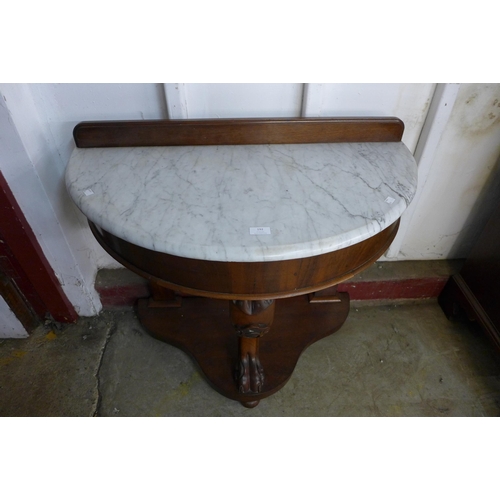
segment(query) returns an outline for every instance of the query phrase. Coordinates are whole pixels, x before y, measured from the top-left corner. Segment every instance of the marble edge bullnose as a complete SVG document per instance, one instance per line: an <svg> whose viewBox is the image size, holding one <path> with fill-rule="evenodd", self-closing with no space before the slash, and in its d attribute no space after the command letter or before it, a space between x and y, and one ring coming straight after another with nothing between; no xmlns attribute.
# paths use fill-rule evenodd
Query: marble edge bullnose
<svg viewBox="0 0 500 500"><path fill-rule="evenodd" d="M343 249L361 242L376 235L398 220L399 216L391 222L381 225L375 221L370 227L365 227L363 232L354 230L350 233L343 234L340 242L338 237L330 240L312 241L306 244L298 243L280 246L266 246L261 238L261 244L253 246L237 247L222 246L205 247L186 245L179 248L171 246L144 245L142 241L133 234L116 235L113 228L109 229L89 218L98 230L103 229L109 233L135 245L154 251L179 257L219 262L271 262L313 257Z"/></svg>
<svg viewBox="0 0 500 500"><path fill-rule="evenodd" d="M65 183L70 196L83 214L97 226L118 237L144 248L181 257L205 260L232 262L262 262L310 257L342 249L372 237L392 224L402 215L415 194L417 177L416 161L403 143L389 143L386 152L378 146L357 151L352 143L346 158L345 148L331 147L310 161L314 168L300 163L309 151L315 152L320 146L290 147L290 160L283 159L288 151L285 145L268 149L264 146L252 150L263 165L248 165L248 146L210 146L168 147L74 149L65 172ZM237 181L252 189L257 186L256 181L245 172L254 171L276 190L285 187L294 192L292 201L284 199L273 204L267 202L276 194L271 190L263 193L253 209L265 221L282 218L281 209L291 203L290 214L307 212L298 230L294 220L285 221L298 235L282 237L277 232L269 235L247 235L248 207L235 216L235 200L231 200L234 185L229 182L223 168L233 168L242 178ZM182 209L188 211L203 199L195 190L205 185L217 194L218 200L213 197L197 214L197 218L212 217L212 224L222 226L223 230L211 239L202 226L196 226L197 221L177 212ZM165 198L164 192L152 183L150 194L147 188L137 190L137 205L127 204L126 199L147 176L159 176L166 185L176 184L170 195L175 203L161 202L161 210L155 197ZM317 173L320 161L333 165L342 164L340 174L351 184L350 200L326 168L325 183ZM183 222L191 220L191 227L176 228L160 225L160 216L147 220L144 207L179 216ZM385 200L377 200L378 207L370 217L367 202L377 189L379 198L389 193ZM221 197L225 197L227 210L213 214L209 212ZM318 210L311 200L316 197L319 205L325 204L324 212L311 219L312 210ZM325 231L325 225L342 217L337 227L342 229ZM237 215L246 221L238 227ZM272 161L261 156L272 152ZM184 190L185 200L176 192ZM353 172L349 174L349 154ZM307 207L299 207L307 197ZM234 158L236 150L241 156ZM374 159L368 158L372 150ZM291 177L284 179L284 172ZM124 185L130 186L130 190L125 190ZM190 168L197 176L191 176ZM346 200L352 205L346 208ZM208 161L206 166L200 158Z"/></svg>

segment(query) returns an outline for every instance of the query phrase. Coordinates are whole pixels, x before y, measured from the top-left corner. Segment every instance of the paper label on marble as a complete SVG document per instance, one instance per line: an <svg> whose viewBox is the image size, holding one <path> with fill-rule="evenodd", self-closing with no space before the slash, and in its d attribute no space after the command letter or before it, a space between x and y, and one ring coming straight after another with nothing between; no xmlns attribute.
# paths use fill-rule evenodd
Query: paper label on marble
<svg viewBox="0 0 500 500"><path fill-rule="evenodd" d="M253 235L270 235L271 233L270 227L250 227L250 234Z"/></svg>

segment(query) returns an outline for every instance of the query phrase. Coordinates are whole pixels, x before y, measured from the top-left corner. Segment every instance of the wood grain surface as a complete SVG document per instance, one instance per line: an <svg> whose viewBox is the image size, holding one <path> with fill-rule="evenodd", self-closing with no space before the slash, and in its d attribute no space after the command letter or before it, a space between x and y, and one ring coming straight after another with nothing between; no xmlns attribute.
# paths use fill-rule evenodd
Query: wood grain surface
<svg viewBox="0 0 500 500"><path fill-rule="evenodd" d="M206 145L271 144L353 142L400 142L404 129L404 123L397 118L389 117L371 118L327 118L251 119L183 120L106 121L92 122L81 122L75 127L73 132L75 143L79 148L159 146Z"/></svg>

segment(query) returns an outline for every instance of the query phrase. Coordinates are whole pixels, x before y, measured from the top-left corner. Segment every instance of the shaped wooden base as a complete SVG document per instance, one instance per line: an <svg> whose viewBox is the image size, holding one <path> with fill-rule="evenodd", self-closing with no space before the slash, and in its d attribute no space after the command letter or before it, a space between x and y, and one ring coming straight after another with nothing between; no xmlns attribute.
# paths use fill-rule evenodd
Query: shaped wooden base
<svg viewBox="0 0 500 500"><path fill-rule="evenodd" d="M240 402L247 407L255 407L261 399L271 395L283 387L291 376L301 353L311 344L333 333L340 328L348 316L349 308L349 298L347 293L338 293L334 301L320 302L309 302L310 295L276 300L271 330L260 338L239 337L235 332L233 303L228 301L196 297L183 298L180 307L178 302L172 301L171 306L158 307L158 302L142 299L138 301L137 310L140 321L153 337L182 349L192 356L213 388L226 397ZM257 376L253 382L245 385L242 392L241 369L242 348L246 352L245 359L249 356L249 370L255 367ZM258 341L256 352L254 345L246 346L247 340Z"/></svg>

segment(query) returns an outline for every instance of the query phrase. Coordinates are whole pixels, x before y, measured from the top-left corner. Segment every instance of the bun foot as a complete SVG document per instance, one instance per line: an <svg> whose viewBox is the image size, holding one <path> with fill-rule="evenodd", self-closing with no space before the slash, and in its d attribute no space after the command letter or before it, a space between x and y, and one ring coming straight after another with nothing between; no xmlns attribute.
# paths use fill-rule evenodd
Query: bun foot
<svg viewBox="0 0 500 500"><path fill-rule="evenodd" d="M258 405L260 401L258 400L254 401L250 401L244 402L242 401L241 403L244 407L249 408L254 408Z"/></svg>

